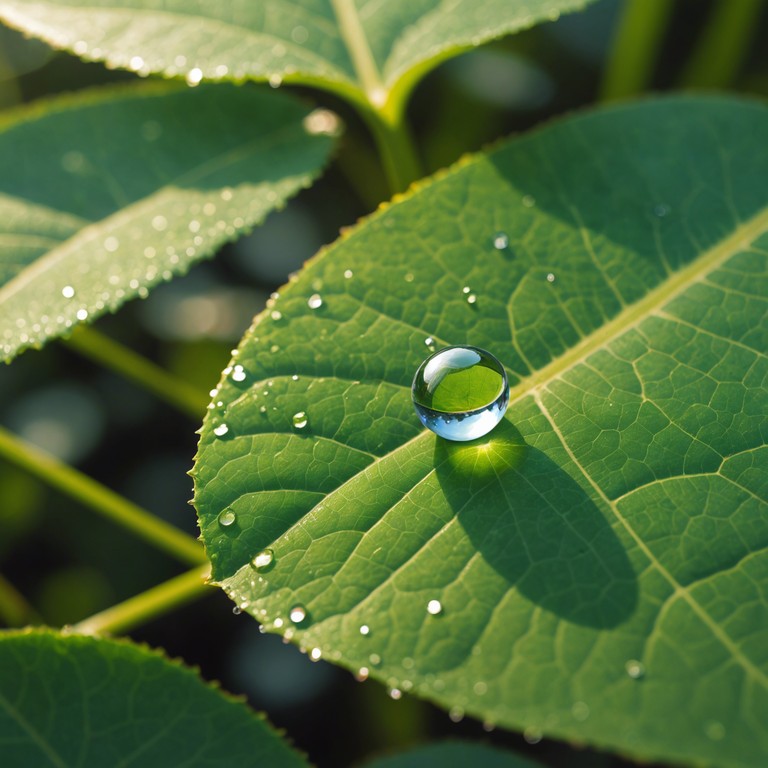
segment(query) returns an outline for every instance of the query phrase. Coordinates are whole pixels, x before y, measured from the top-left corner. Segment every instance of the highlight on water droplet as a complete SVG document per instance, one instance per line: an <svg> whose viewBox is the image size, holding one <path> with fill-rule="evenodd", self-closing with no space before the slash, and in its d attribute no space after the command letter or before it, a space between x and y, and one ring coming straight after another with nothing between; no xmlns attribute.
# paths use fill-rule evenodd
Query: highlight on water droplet
<svg viewBox="0 0 768 768"><path fill-rule="evenodd" d="M504 232L499 232L494 235L493 242L494 247L498 250L504 250L508 248L509 244L509 239L508 235Z"/></svg>
<svg viewBox="0 0 768 768"><path fill-rule="evenodd" d="M645 673L645 668L642 662L634 659L629 659L625 664L625 670L629 677L633 679L639 679L643 677Z"/></svg>
<svg viewBox="0 0 768 768"><path fill-rule="evenodd" d="M232 609L232 613L235 615L240 615L242 612L241 608L238 606L234 606Z"/></svg>
<svg viewBox="0 0 768 768"><path fill-rule="evenodd" d="M220 525L224 527L228 527L235 523L236 519L236 516L233 510L227 508L220 513L218 517L218 521Z"/></svg>
<svg viewBox="0 0 768 768"><path fill-rule="evenodd" d="M228 434L229 428L226 423L222 423L213 428L213 433L218 437L222 437Z"/></svg>
<svg viewBox="0 0 768 768"><path fill-rule="evenodd" d="M290 620L295 624L300 624L306 620L307 614L306 609L301 605L295 605L290 609L289 616Z"/></svg>
<svg viewBox="0 0 768 768"><path fill-rule="evenodd" d="M443 609L440 601L436 599L431 599L427 604L427 612L431 615L437 615L441 614Z"/></svg>
<svg viewBox="0 0 768 768"><path fill-rule="evenodd" d="M76 312L76 318L81 321L85 321L88 317L88 312L86 309L82 308Z"/></svg>
<svg viewBox="0 0 768 768"><path fill-rule="evenodd" d="M428 356L416 372L412 385L412 397L415 410L423 425L441 437L456 441L468 441L481 437L491 431L503 417L509 401L509 385L505 370L499 361L487 351L471 346L450 346L442 349Z"/></svg>
<svg viewBox="0 0 768 768"><path fill-rule="evenodd" d="M293 415L292 420L293 426L298 429L302 429L307 426L308 422L308 418L305 412L301 411Z"/></svg>
<svg viewBox="0 0 768 768"><path fill-rule="evenodd" d="M323 299L319 294L315 293L308 299L307 303L310 309L316 309L320 308L323 304Z"/></svg>
<svg viewBox="0 0 768 768"><path fill-rule="evenodd" d="M252 560L253 566L258 570L262 570L266 569L274 563L274 553L272 549L268 548L259 552Z"/></svg>

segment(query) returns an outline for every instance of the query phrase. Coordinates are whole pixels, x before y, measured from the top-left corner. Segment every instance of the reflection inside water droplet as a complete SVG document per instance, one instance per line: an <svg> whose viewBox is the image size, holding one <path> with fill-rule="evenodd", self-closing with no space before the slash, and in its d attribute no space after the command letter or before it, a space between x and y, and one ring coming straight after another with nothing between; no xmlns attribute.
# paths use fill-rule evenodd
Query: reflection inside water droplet
<svg viewBox="0 0 768 768"><path fill-rule="evenodd" d="M221 526L228 527L235 523L236 519L235 513L230 509L226 509L219 514L218 521Z"/></svg>
<svg viewBox="0 0 768 768"><path fill-rule="evenodd" d="M429 356L417 370L412 385L412 396L415 409L422 424L440 436L455 441L469 441L487 434L499 423L507 408L509 397L509 387L506 373L500 362L487 351L472 346L452 346L443 349Z"/></svg>

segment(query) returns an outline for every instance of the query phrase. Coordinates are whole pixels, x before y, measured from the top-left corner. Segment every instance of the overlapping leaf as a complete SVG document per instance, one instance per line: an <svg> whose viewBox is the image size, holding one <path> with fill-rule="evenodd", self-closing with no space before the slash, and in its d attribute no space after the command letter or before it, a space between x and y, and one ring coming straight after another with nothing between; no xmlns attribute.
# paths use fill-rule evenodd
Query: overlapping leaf
<svg viewBox="0 0 768 768"><path fill-rule="evenodd" d="M768 507L766 503L766 266L768 230L768 109L748 102L684 98L609 110L561 122L456 167L372 217L313 261L247 334L223 379L204 426L195 470L197 508L215 580L259 621L325 658L401 689L498 724L596 744L643 757L732 766L763 765L768 757L768 610ZM504 425L478 444L451 444L422 429L411 408L409 384L429 345L468 343L487 348L506 364L512 384L511 403Z"/></svg>
<svg viewBox="0 0 768 768"><path fill-rule="evenodd" d="M406 89L439 61L476 45L585 6L591 0L452 0L365 2L361 0L305 0L301 2L236 0L225 3L177 0L0 0L0 20L78 55L144 73L161 72L168 76L192 74L215 79L270 78L317 84L356 99L363 97L381 106L395 87Z"/></svg>
<svg viewBox="0 0 768 768"><path fill-rule="evenodd" d="M433 768L437 766L441 768L466 768L470 766L483 766L483 768L537 768L537 764L511 753L477 743L457 741L448 741L426 745L402 753L381 757L366 764L366 768Z"/></svg>
<svg viewBox="0 0 768 768"><path fill-rule="evenodd" d="M215 253L223 243L252 227L318 175L330 152L331 138L309 134L302 124L307 109L281 94L255 92L230 86L181 90L155 86L95 92L51 101L13 114L0 124L0 352L8 360L24 347L41 344L79 323L115 309L128 299L145 295L154 284L186 271L191 263Z"/></svg>
<svg viewBox="0 0 768 768"><path fill-rule="evenodd" d="M264 720L253 714L246 706L205 684L194 672L153 652L129 643L79 636L61 636L52 632L0 633L0 754L6 767L41 766L100 768L107 766L141 766L145 768L166 768L170 766L265 766L300 768L308 764L283 741Z"/></svg>

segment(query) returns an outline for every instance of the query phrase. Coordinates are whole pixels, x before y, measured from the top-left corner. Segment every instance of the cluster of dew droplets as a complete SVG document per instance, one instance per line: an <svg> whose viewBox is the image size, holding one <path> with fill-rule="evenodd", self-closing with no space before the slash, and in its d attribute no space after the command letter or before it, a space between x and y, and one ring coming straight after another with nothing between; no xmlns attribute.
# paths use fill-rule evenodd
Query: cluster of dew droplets
<svg viewBox="0 0 768 768"><path fill-rule="evenodd" d="M462 292L465 296L466 302L470 305L474 305L477 300L476 294L472 292L471 288L467 285L462 288Z"/></svg>

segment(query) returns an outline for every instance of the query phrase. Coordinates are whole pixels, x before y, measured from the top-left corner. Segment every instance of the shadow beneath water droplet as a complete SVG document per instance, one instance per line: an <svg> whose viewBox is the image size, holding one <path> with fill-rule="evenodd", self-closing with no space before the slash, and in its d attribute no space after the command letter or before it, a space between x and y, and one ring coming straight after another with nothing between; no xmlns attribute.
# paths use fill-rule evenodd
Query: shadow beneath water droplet
<svg viewBox="0 0 768 768"><path fill-rule="evenodd" d="M603 513L579 484L543 452L527 445L518 430L505 419L490 435L468 443L454 443L440 439L436 441L434 457L438 480L446 499L472 542L484 559L507 583L537 605L573 623L598 628L616 627L633 613L637 600L637 579L623 546Z"/></svg>

